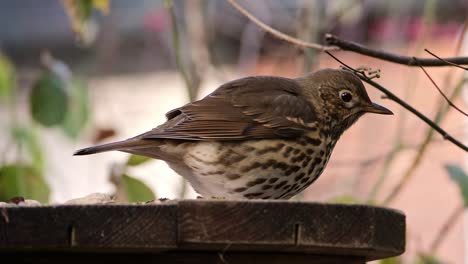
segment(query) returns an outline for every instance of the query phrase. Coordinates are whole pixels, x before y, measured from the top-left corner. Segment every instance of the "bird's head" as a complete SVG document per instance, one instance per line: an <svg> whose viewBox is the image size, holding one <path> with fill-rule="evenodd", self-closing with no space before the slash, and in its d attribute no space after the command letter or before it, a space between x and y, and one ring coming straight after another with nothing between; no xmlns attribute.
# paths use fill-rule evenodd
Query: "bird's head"
<svg viewBox="0 0 468 264"><path fill-rule="evenodd" d="M309 97L326 123L330 124L332 131L339 135L357 121L359 117L366 113L372 113L390 115L394 113L384 107L374 103L370 99L361 80L351 72L343 70L328 69L324 69L307 76L302 79L303 87L305 86L305 92Z"/></svg>

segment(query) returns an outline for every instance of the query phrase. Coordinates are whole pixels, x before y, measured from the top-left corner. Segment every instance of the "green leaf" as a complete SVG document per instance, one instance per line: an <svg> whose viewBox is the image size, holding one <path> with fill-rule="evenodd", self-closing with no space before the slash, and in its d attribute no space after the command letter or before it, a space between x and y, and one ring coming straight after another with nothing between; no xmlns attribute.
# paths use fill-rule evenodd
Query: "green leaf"
<svg viewBox="0 0 468 264"><path fill-rule="evenodd" d="M65 117L64 121L62 124L62 128L66 135L73 139L79 138L78 137L85 126L90 117L90 101L87 86L82 82L77 80L73 80L71 84L70 99L69 105Z"/></svg>
<svg viewBox="0 0 468 264"><path fill-rule="evenodd" d="M398 264L402 263L401 258L399 257L390 257L392 258L388 258L381 260L380 260L379 264Z"/></svg>
<svg viewBox="0 0 468 264"><path fill-rule="evenodd" d="M18 164L14 164L12 165L8 165L0 168L0 201L5 201L16 196L22 196L27 199L31 199L39 201L42 203L46 203L49 199L50 191L48 186L40 174L33 168L29 166Z"/></svg>
<svg viewBox="0 0 468 264"><path fill-rule="evenodd" d="M329 202L334 203L352 204L360 203L363 202L353 196L347 195L342 195L333 198L329 200Z"/></svg>
<svg viewBox="0 0 468 264"><path fill-rule="evenodd" d="M127 165L130 166L137 166L150 160L151 160L151 158L143 156L137 155L130 155L127 161Z"/></svg>
<svg viewBox="0 0 468 264"><path fill-rule="evenodd" d="M418 264L442 264L445 263L436 257L431 255L430 255L419 255L415 262L413 263Z"/></svg>
<svg viewBox="0 0 468 264"><path fill-rule="evenodd" d="M13 127L12 132L13 138L21 145L25 146L27 150L32 163L32 167L37 173L41 174L44 170L44 163L45 165L43 151L36 134L34 130L31 128L17 127Z"/></svg>
<svg viewBox="0 0 468 264"><path fill-rule="evenodd" d="M89 18L91 16L93 8L93 1L91 0L81 0L75 1L77 0L73 1L76 2L79 12L79 19L81 20L85 20Z"/></svg>
<svg viewBox="0 0 468 264"><path fill-rule="evenodd" d="M11 98L15 84L15 73L14 68L8 59L4 56L0 54L0 98Z"/></svg>
<svg viewBox="0 0 468 264"><path fill-rule="evenodd" d="M110 5L110 0L63 0L63 6L69 18L72 30L76 33L79 40L86 42L90 40L86 38L88 38L89 33L91 17L94 9L99 10L102 14L106 15L109 13Z"/></svg>
<svg viewBox="0 0 468 264"><path fill-rule="evenodd" d="M64 121L68 103L68 96L66 92L66 82L53 73L45 73L34 85L30 97L30 109L33 119L39 123L47 127L58 125Z"/></svg>
<svg viewBox="0 0 468 264"><path fill-rule="evenodd" d="M153 200L155 199L155 195L149 187L144 184L144 183L137 179L124 174L123 176L122 174L122 183L121 183L124 187L126 191L128 202L144 202L148 201Z"/></svg>
<svg viewBox="0 0 468 264"><path fill-rule="evenodd" d="M468 176L460 166L453 164L447 164L446 166L445 164L445 168L450 176L450 177L458 186L462 195L464 202L465 207L468 207Z"/></svg>

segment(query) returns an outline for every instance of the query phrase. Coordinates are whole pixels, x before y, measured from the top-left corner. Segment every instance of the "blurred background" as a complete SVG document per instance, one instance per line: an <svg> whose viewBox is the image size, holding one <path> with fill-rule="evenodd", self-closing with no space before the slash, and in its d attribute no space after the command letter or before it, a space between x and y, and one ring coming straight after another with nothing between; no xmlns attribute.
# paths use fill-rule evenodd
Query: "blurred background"
<svg viewBox="0 0 468 264"><path fill-rule="evenodd" d="M128 138L149 130L165 121L165 112L208 94L224 82L249 75L269 75L297 77L322 68L338 68L339 64L323 53L298 47L280 40L261 30L227 2L219 0L130 1L120 0L30 0L14 1L0 0L0 201L20 196L46 203L60 203L93 193L108 193L123 202L142 202L159 198L194 198L198 195L163 162L117 152L81 157L71 156L75 150L91 145ZM319 179L302 194L292 199L323 202L366 203L403 210L407 217L407 251L402 257L390 260L385 263L468 263L468 221L464 209L468 199L467 154L445 140L418 119L371 87L366 87L372 100L391 109L395 116L367 115L345 133L337 145L327 168ZM468 4L467 0L421 1L335 0L256 1L238 0L241 5L271 27L306 41L322 43L324 34L328 33L375 48L410 56L430 57L425 48L442 57L468 56L467 18ZM400 65L349 52L337 51L335 55L353 67L365 66L381 70L381 77L376 80L439 124L451 134L467 144L467 118L449 107L420 68ZM454 67L427 68L433 79L456 105L466 110L468 99L466 85L467 73Z"/></svg>

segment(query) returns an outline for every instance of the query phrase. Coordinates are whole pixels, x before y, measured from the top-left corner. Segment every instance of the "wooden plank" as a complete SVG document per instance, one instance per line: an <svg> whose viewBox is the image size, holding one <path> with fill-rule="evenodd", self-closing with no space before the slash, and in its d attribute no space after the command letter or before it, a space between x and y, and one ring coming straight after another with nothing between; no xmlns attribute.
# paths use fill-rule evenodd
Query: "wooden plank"
<svg viewBox="0 0 468 264"><path fill-rule="evenodd" d="M75 206L67 205L61 206L27 207L7 207L2 209L8 219L0 217L0 248L75 248L106 249L124 248L129 249L143 249L147 248L156 249L176 248L176 220L176 204L168 204L158 205L97 205Z"/></svg>
<svg viewBox="0 0 468 264"><path fill-rule="evenodd" d="M365 256L369 260L398 255L405 251L405 218L403 214L393 210L361 205L350 205L328 204L282 201L180 201L178 210L179 218L179 245L185 248L221 250L227 246L232 250L275 250L324 254L351 255Z"/></svg>
<svg viewBox="0 0 468 264"><path fill-rule="evenodd" d="M316 255L339 256L344 257L355 256L369 260L395 256L405 252L405 215L394 210L362 205L348 205L285 201L242 200L238 201L208 200L182 200L170 201L160 204L132 205L76 205L25 207L0 207L0 251L6 252L19 249L62 251L99 252L158 252L170 250L211 251L215 255L219 253L246 252L255 253L268 252L277 254L308 253L308 256Z"/></svg>
<svg viewBox="0 0 468 264"><path fill-rule="evenodd" d="M79 264L94 264L111 263L115 264L124 263L138 263L142 264L147 263L182 264L198 264L202 263L209 264L244 264L248 263L265 264L310 264L314 263L327 264L364 264L365 260L361 257L325 256L296 253L297 254L289 253L284 254L276 253L266 253L234 252L219 253L207 252L183 251L173 251L154 254L148 253L137 254L115 253L111 254L93 253L72 253L62 252L53 254L41 252L42 253L2 254L1 256L4 260L8 257L15 260L15 263L26 263L45 264L56 263Z"/></svg>

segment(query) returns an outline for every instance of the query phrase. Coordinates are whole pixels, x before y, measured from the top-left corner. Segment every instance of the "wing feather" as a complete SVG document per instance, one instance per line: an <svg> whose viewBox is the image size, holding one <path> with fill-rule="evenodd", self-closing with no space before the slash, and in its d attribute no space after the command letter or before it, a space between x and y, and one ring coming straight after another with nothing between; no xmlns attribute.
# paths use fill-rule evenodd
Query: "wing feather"
<svg viewBox="0 0 468 264"><path fill-rule="evenodd" d="M301 87L292 79L265 76L263 77L250 77L241 79L225 84L206 97L200 100L170 111L166 115L168 119L167 122L138 137L145 139L164 138L171 139L198 140L235 140L269 138L293 138L301 135L309 128L306 124L317 120L312 106L303 95Z"/></svg>

